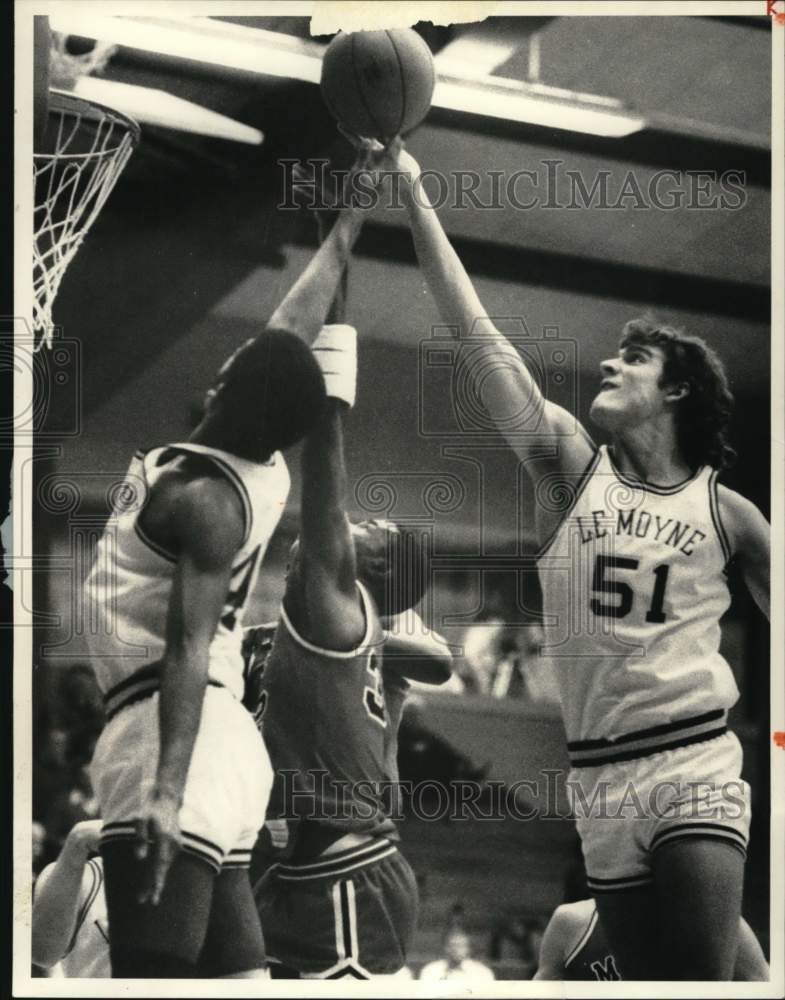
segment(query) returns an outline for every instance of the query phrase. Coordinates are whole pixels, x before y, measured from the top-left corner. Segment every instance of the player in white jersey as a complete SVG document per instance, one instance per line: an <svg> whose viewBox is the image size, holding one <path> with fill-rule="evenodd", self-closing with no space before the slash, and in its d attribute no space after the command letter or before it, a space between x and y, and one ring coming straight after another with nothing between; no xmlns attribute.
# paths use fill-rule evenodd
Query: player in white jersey
<svg viewBox="0 0 785 1000"><path fill-rule="evenodd" d="M269 760L253 720L242 706L241 619L261 561L286 500L289 479L279 450L296 442L320 419L325 403L324 380L308 346L320 330L363 216L348 207L264 330L229 359L208 395L203 419L186 442L138 454L100 544L85 591L97 627L91 634L91 656L106 702L108 721L96 748L92 772L104 824L102 843L111 934L112 969L114 977L255 977L263 974L265 949L246 871L251 847L262 824L271 781Z"/></svg>
<svg viewBox="0 0 785 1000"><path fill-rule="evenodd" d="M757 604L768 614L769 532L765 518L749 500L715 483L729 451L725 437L733 401L720 360L701 340L643 319L626 324L617 354L602 363L602 387L591 408L592 420L613 439L611 447L598 449L573 415L545 398L522 358L488 316L423 190L416 161L398 146L388 152L388 164L403 175L400 190L407 209L420 265L445 322L458 327L460 336L455 385L471 383L533 480L548 653L555 661L573 770L571 778L588 875L608 937L625 978L730 979L737 945L749 811L748 788L740 779L741 755L738 739L726 731L726 713L738 696L730 669L719 654L719 617L728 605L724 568L735 558ZM633 823L628 798L643 816Z"/></svg>
<svg viewBox="0 0 785 1000"><path fill-rule="evenodd" d="M32 960L39 967L55 971L66 977L107 978L111 976L109 953L108 929L102 860L97 855L101 826L101 820L88 820L76 824L69 833L57 860L43 869L35 885L31 931Z"/></svg>

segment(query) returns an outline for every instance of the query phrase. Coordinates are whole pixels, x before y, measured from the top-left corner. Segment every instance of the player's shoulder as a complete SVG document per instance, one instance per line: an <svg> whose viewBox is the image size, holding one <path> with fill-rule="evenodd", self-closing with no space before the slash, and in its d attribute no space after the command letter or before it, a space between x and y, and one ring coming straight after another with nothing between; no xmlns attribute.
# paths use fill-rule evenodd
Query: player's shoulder
<svg viewBox="0 0 785 1000"><path fill-rule="evenodd" d="M35 901L37 895L48 881L55 867L56 862L50 862L38 874L33 883L33 900Z"/></svg>
<svg viewBox="0 0 785 1000"><path fill-rule="evenodd" d="M717 483L717 488L718 500L721 506L721 512L743 517L752 515L760 512L757 506L750 500L742 494L728 487L721 483Z"/></svg>
<svg viewBox="0 0 785 1000"><path fill-rule="evenodd" d="M717 498L721 523L728 536L732 551L740 551L752 535L767 525L766 519L756 504L740 493L722 484L717 484Z"/></svg>
<svg viewBox="0 0 785 1000"><path fill-rule="evenodd" d="M97 856L89 859L85 864L82 873L79 894L79 907L83 905L85 901L94 896L103 884L104 878L102 858ZM33 886L33 899L40 892L49 880L57 865L56 861L45 866L36 879Z"/></svg>
<svg viewBox="0 0 785 1000"><path fill-rule="evenodd" d="M172 518L196 538L226 539L234 541L236 535L238 548L245 531L245 512L242 501L233 485L224 477L206 473L189 476L180 483L171 510Z"/></svg>
<svg viewBox="0 0 785 1000"><path fill-rule="evenodd" d="M596 914L596 904L592 898L560 905L554 912L546 931L554 947L558 942L558 949L565 961L571 956L585 936Z"/></svg>
<svg viewBox="0 0 785 1000"><path fill-rule="evenodd" d="M590 921L596 911L596 905L593 899L588 899L562 904L556 908L550 922L560 925L567 932L574 930L578 931L583 929Z"/></svg>

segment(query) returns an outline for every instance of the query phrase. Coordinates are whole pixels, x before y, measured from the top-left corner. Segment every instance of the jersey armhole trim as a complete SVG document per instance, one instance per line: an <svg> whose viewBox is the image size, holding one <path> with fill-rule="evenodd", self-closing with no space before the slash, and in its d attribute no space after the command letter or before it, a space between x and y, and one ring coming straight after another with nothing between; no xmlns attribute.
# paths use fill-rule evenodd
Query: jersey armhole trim
<svg viewBox="0 0 785 1000"><path fill-rule="evenodd" d="M280 611L282 621L294 642L309 651L329 658L340 659L351 659L365 652L370 646L373 629L370 599L364 587L359 581L354 581L361 596L365 621L365 631L362 641L355 649L348 651L330 650L312 643L302 637L298 632L291 621L282 602Z"/></svg>
<svg viewBox="0 0 785 1000"><path fill-rule="evenodd" d="M154 541L148 536L142 527L140 519L144 512L146 506L146 502L133 519L133 524L135 533L141 542L155 554L171 563L176 563L177 559L176 555ZM146 455L159 449L150 449L146 452L139 452L134 456L140 461L146 496L149 500L150 488L145 461Z"/></svg>
<svg viewBox="0 0 785 1000"><path fill-rule="evenodd" d="M588 923L581 934L577 942L565 960L564 965L565 969L574 961L585 947L595 928L598 918L598 912L595 905L592 911L592 913Z"/></svg>
<svg viewBox="0 0 785 1000"><path fill-rule="evenodd" d="M725 565L724 569L726 572L733 555L726 531L721 519L718 489L718 470L714 469L709 478L709 503L711 516L725 560Z"/></svg>
<svg viewBox="0 0 785 1000"><path fill-rule="evenodd" d="M204 457L214 462L221 470L227 479L234 487L240 498L244 515L244 529L243 538L240 548L246 545L250 537L252 526L252 507L249 495L244 483L235 470L226 462L216 455L212 454L204 454Z"/></svg>
<svg viewBox="0 0 785 1000"><path fill-rule="evenodd" d="M544 557L572 511L575 507L598 464L602 454L602 447L596 449L589 462L582 472L577 476L577 484L574 495L552 531L536 556L537 561Z"/></svg>
<svg viewBox="0 0 785 1000"><path fill-rule="evenodd" d="M61 961L71 953L76 943L76 940L86 918L90 908L95 900L103 884L103 873L101 868L97 863L95 859L91 859L86 862L92 874L93 880L85 900L79 911L73 933L66 951L61 957Z"/></svg>

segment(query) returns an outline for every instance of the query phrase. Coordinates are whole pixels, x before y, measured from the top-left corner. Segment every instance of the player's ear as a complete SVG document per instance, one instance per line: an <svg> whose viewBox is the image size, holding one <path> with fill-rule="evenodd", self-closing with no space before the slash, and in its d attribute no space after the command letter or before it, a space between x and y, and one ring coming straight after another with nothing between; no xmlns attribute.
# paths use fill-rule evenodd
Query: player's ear
<svg viewBox="0 0 785 1000"><path fill-rule="evenodd" d="M689 383L685 382L671 384L666 391L666 395L665 397L668 402L678 402L685 398L689 395L690 391Z"/></svg>

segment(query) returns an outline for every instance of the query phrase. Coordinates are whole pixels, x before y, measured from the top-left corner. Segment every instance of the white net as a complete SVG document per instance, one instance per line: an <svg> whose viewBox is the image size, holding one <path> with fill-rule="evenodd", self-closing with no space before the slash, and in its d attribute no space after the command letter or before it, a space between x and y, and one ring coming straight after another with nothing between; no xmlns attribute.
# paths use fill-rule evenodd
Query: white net
<svg viewBox="0 0 785 1000"><path fill-rule="evenodd" d="M37 346L50 345L53 328L52 308L62 277L108 197L139 139L139 126L123 114L65 92L51 90L49 118L43 151L34 153L34 246L33 250L34 328L39 338Z"/></svg>

